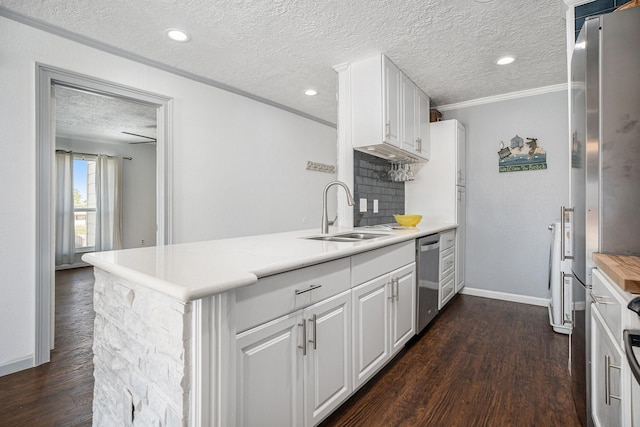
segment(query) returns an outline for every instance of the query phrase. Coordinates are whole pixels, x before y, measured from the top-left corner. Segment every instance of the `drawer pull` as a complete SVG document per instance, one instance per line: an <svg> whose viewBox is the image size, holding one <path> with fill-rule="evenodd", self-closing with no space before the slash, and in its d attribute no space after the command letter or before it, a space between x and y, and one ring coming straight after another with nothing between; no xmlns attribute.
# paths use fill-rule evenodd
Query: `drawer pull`
<svg viewBox="0 0 640 427"><path fill-rule="evenodd" d="M299 295L319 288L323 286L319 284L317 285L311 285L306 289L301 289L303 290L297 289L295 290L295 294L298 295Z"/></svg>
<svg viewBox="0 0 640 427"><path fill-rule="evenodd" d="M298 345L298 349L302 349L303 355L304 356L306 356L307 352L307 346L306 348L307 343L306 324L306 319L301 320L304 323L299 323L298 326L302 328L302 345Z"/></svg>
<svg viewBox="0 0 640 427"><path fill-rule="evenodd" d="M600 295L597 295L593 293L591 293L592 300L597 304L600 305L609 305L613 303L609 302L605 301L605 297Z"/></svg>
<svg viewBox="0 0 640 427"><path fill-rule="evenodd" d="M313 344L313 349L317 351L317 316L315 313L310 320L309 318L308 321L313 323L313 340L309 339L308 342Z"/></svg>
<svg viewBox="0 0 640 427"><path fill-rule="evenodd" d="M605 379L604 383L605 387L605 404L611 405L611 399L615 399L619 401L621 400L621 396L611 394L610 373L610 369L612 368L616 369L620 371L621 367L620 366L611 364L610 356L608 354L604 356L605 360Z"/></svg>

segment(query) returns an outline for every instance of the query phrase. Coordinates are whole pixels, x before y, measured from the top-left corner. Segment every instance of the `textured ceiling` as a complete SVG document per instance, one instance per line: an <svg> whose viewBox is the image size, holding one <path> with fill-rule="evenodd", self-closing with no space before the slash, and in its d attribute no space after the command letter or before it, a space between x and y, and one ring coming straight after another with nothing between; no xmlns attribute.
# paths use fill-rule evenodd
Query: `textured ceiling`
<svg viewBox="0 0 640 427"><path fill-rule="evenodd" d="M432 98L432 104L436 106L566 82L566 37L562 0L497 0L481 2L474 0L223 0L120 0L98 1L74 0L0 0L2 7L133 53L224 84L334 123L337 116L335 65L360 59L376 53L384 53ZM163 33L173 27L184 29L191 35L191 42L184 44L169 41ZM497 67L494 60L506 54L516 55L517 61L510 66ZM320 93L314 97L303 96L303 91L309 87L315 87Z"/></svg>
<svg viewBox="0 0 640 427"><path fill-rule="evenodd" d="M56 126L56 136L106 143L153 143L157 133L157 110L153 107L121 99L104 96L55 85L55 92L56 106L55 110Z"/></svg>

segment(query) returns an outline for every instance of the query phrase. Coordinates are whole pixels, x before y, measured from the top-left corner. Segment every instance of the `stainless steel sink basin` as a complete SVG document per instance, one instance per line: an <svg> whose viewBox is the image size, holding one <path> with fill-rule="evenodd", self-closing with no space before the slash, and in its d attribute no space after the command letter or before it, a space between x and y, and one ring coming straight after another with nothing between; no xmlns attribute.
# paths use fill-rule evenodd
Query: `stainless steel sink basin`
<svg viewBox="0 0 640 427"><path fill-rule="evenodd" d="M354 242L371 239L388 236L390 235L388 234L368 233L350 232L349 233L345 233L333 235L324 235L305 237L305 239L316 240L328 241L335 242Z"/></svg>

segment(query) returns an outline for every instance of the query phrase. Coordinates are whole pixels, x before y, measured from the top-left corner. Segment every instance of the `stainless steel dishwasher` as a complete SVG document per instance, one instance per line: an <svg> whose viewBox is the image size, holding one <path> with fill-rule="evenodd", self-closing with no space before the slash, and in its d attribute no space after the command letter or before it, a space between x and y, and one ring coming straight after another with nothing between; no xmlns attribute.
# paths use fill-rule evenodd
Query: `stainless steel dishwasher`
<svg viewBox="0 0 640 427"><path fill-rule="evenodd" d="M438 303L439 281L440 274L439 267L439 234L434 234L418 239L416 244L417 284L417 333L421 332L436 315L438 312Z"/></svg>

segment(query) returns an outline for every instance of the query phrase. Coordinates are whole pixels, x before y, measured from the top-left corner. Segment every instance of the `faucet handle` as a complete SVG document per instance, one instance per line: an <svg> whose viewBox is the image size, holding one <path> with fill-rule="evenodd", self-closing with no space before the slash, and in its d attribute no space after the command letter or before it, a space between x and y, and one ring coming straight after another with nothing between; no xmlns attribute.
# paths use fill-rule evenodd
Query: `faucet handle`
<svg viewBox="0 0 640 427"><path fill-rule="evenodd" d="M335 224L338 218L338 215L335 215L337 216L333 219L335 220L329 221L328 220L328 225L332 226L333 225Z"/></svg>

